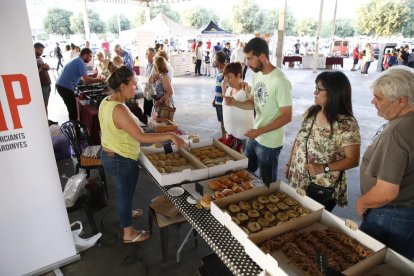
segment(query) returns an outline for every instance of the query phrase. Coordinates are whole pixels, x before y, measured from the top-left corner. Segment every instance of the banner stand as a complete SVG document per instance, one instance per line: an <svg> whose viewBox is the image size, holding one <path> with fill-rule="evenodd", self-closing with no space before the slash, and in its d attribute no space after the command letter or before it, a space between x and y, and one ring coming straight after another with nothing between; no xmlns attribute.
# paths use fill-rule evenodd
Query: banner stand
<svg viewBox="0 0 414 276"><path fill-rule="evenodd" d="M28 13L25 0L2 0L0 4L0 39L0 58L2 62L0 69L0 219L0 275L12 276L41 274L80 259L80 255L76 251L64 199L45 109L33 42L29 24Z"/></svg>
<svg viewBox="0 0 414 276"><path fill-rule="evenodd" d="M80 254L76 254L78 255L73 256L55 263L49 265L31 272L26 274L23 274L23 276L40 275L41 275L54 270L61 267L73 262L80 260Z"/></svg>

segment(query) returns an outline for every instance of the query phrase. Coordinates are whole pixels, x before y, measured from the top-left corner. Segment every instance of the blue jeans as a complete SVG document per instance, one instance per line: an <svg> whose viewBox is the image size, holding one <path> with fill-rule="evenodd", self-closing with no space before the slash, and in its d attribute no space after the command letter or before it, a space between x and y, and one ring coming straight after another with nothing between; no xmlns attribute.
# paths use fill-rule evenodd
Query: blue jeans
<svg viewBox="0 0 414 276"><path fill-rule="evenodd" d="M262 179L264 183L268 185L272 182L276 181L277 177L278 158L281 151L282 147L274 148L270 148L260 145L257 141L253 139L248 139L245 150L245 155L248 159L248 170L255 172L258 168L260 172L259 175Z"/></svg>
<svg viewBox="0 0 414 276"><path fill-rule="evenodd" d="M139 175L139 171L138 162L135 160L123 157L115 153L113 154L102 150L101 159L102 163L105 169L114 179L116 189L117 207L118 214L120 221L120 227L123 228L132 226L132 206L133 198Z"/></svg>
<svg viewBox="0 0 414 276"><path fill-rule="evenodd" d="M388 205L380 208L368 209L361 225L360 229L399 253L411 260L414 258L414 208L396 208L391 205Z"/></svg>

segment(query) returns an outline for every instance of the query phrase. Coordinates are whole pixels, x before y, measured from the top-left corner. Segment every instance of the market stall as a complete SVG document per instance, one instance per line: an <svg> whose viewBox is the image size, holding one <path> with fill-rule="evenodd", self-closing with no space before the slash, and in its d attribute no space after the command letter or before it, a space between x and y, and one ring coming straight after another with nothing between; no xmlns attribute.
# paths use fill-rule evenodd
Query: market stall
<svg viewBox="0 0 414 276"><path fill-rule="evenodd" d="M144 60L146 50L150 47L154 47L156 42L162 41L165 39L176 41L186 41L189 39L193 39L198 35L198 30L180 24L172 20L160 12L159 14L150 21L140 27L120 32L120 38L124 41L131 41L133 45L133 52L136 52L142 61L146 61ZM194 68L191 58L191 53L185 51L181 51L181 48L177 49L174 47L170 47L167 51L170 56L170 62L174 70L174 75L177 76L192 72Z"/></svg>

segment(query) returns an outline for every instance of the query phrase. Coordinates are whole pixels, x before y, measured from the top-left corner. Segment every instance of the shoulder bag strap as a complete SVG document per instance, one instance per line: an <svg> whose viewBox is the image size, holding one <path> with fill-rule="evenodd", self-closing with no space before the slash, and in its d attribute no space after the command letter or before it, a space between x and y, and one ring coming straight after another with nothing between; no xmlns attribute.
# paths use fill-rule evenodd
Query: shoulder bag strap
<svg viewBox="0 0 414 276"><path fill-rule="evenodd" d="M307 136L306 136L305 140L306 162L308 165L308 141L312 130L315 122L316 120L316 114L312 121L312 123ZM342 179L344 172L345 171L340 171L339 177L338 178L334 185L334 187L335 189L337 185L339 185L342 180ZM311 177L309 172L308 171L308 176L310 183L312 182Z"/></svg>

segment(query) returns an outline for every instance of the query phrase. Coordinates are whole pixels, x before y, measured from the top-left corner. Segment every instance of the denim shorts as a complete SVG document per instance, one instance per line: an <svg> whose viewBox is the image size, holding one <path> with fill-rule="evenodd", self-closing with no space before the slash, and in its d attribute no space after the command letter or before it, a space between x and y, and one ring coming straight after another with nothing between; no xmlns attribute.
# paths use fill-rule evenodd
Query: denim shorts
<svg viewBox="0 0 414 276"><path fill-rule="evenodd" d="M364 215L364 219L361 225L360 229L374 238L378 240L397 252L411 260L414 258L414 208L409 208L399 207L388 205L380 208L368 209Z"/></svg>
<svg viewBox="0 0 414 276"><path fill-rule="evenodd" d="M120 227L123 228L132 226L133 198L139 175L138 161L128 158L126 158L116 153L109 153L103 150L101 156L102 163L107 173L114 179L116 191L117 205L117 210L120 222Z"/></svg>

